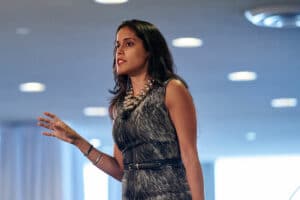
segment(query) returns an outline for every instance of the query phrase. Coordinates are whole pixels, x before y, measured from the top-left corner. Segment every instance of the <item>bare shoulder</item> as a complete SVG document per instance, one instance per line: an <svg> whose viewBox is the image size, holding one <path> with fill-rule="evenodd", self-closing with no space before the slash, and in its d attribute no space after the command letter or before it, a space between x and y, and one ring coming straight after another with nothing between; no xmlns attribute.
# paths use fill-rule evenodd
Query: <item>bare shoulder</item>
<svg viewBox="0 0 300 200"><path fill-rule="evenodd" d="M170 80L167 84L167 89L170 88L168 89L172 88L170 89L174 88L172 89L176 88L174 89L178 88L176 89L181 88L185 88L186 90L186 87L182 81L177 79L174 79Z"/></svg>
<svg viewBox="0 0 300 200"><path fill-rule="evenodd" d="M166 87L166 95L165 99L167 107L171 106L175 103L180 103L191 100L191 96L187 88L183 82L179 80L175 79L169 81Z"/></svg>

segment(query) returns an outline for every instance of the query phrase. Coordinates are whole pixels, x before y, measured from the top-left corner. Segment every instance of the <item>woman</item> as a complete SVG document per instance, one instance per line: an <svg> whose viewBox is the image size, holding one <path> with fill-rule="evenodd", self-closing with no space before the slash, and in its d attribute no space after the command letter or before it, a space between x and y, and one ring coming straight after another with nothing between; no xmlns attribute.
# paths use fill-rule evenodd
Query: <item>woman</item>
<svg viewBox="0 0 300 200"><path fill-rule="evenodd" d="M99 151L52 113L44 113L47 117L38 117L39 125L52 131L42 134L55 137L75 145L100 169L122 182L122 196L124 200L186 200L190 199L197 200L204 200L203 178L196 145L196 115L192 98L184 81L173 72L173 61L165 40L159 30L153 25L147 22L138 20L130 20L122 23L118 28L116 34L116 42L114 52L113 70L116 84L112 92L114 95L110 104L110 114L113 120L114 155L110 156Z"/></svg>

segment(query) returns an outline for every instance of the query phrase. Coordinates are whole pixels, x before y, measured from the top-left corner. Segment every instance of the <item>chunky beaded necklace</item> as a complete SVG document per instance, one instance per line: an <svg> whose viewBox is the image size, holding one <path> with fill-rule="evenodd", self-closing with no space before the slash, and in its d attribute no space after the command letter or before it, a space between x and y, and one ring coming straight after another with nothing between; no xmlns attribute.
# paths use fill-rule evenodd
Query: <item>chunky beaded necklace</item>
<svg viewBox="0 0 300 200"><path fill-rule="evenodd" d="M153 86L153 82L155 82L151 79L148 79L147 83L145 84L143 88L137 96L134 96L133 93L133 88L131 87L127 90L126 95L123 102L123 119L127 119L132 111L139 105L146 96Z"/></svg>

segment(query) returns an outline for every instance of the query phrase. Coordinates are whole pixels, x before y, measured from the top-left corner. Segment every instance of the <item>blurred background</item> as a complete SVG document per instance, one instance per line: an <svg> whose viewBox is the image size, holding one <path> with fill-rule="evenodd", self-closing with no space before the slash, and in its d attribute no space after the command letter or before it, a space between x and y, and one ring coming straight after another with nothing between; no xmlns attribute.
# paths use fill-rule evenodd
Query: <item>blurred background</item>
<svg viewBox="0 0 300 200"><path fill-rule="evenodd" d="M111 95L108 91L113 88L112 64L114 40L116 28L123 20L136 18L148 21L154 24L161 30L167 41L174 58L177 73L187 81L197 109L198 125L198 150L204 173L206 200L280 200L284 199L299 200L300 172L300 111L299 107L300 89L300 17L299 0L220 0L130 0L126 2L114 4L79 0L1 0L0 5L0 175L0 200L38 200L42 199L71 200L121 200L121 184L98 170L74 147L51 138L40 136L43 129L36 126L36 118L46 111L53 112L101 150L111 154L113 142L111 132L112 123L107 114L107 108Z"/></svg>

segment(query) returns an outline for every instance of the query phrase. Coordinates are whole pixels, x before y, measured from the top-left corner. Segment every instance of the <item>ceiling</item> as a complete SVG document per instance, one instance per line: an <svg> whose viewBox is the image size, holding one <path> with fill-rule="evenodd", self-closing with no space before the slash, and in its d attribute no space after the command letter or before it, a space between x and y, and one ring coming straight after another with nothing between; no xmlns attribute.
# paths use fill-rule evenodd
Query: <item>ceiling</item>
<svg viewBox="0 0 300 200"><path fill-rule="evenodd" d="M1 0L0 7L0 122L19 122L35 120L43 111L53 112L69 123L79 132L88 138L100 138L103 146L112 145L111 128L111 120L107 117L98 118L84 117L83 108L89 106L107 106L111 96L107 91L113 88L112 73L112 52L115 29L125 19L137 18L152 22L161 30L170 46L178 72L188 83L196 105L198 117L198 140L200 159L208 160L223 156L290 154L300 153L299 143L300 139L300 107L275 109L270 106L271 99L279 97L292 97L300 99L300 29L273 29L257 27L248 22L243 15L245 10L262 5L289 3L299 3L299 0L226 0L222 1L214 0L133 0L121 5L104 5L96 4L91 0L43 0ZM171 46L172 39L185 36L200 37L205 45L199 48L178 49ZM258 77L256 81L234 83L227 80L228 73L242 70L256 71ZM43 82L47 88L44 93L21 93L18 88L20 83L33 81ZM251 142L245 139L246 132L256 132L256 140ZM29 34L25 35L16 34L17 28L29 28Z"/></svg>

